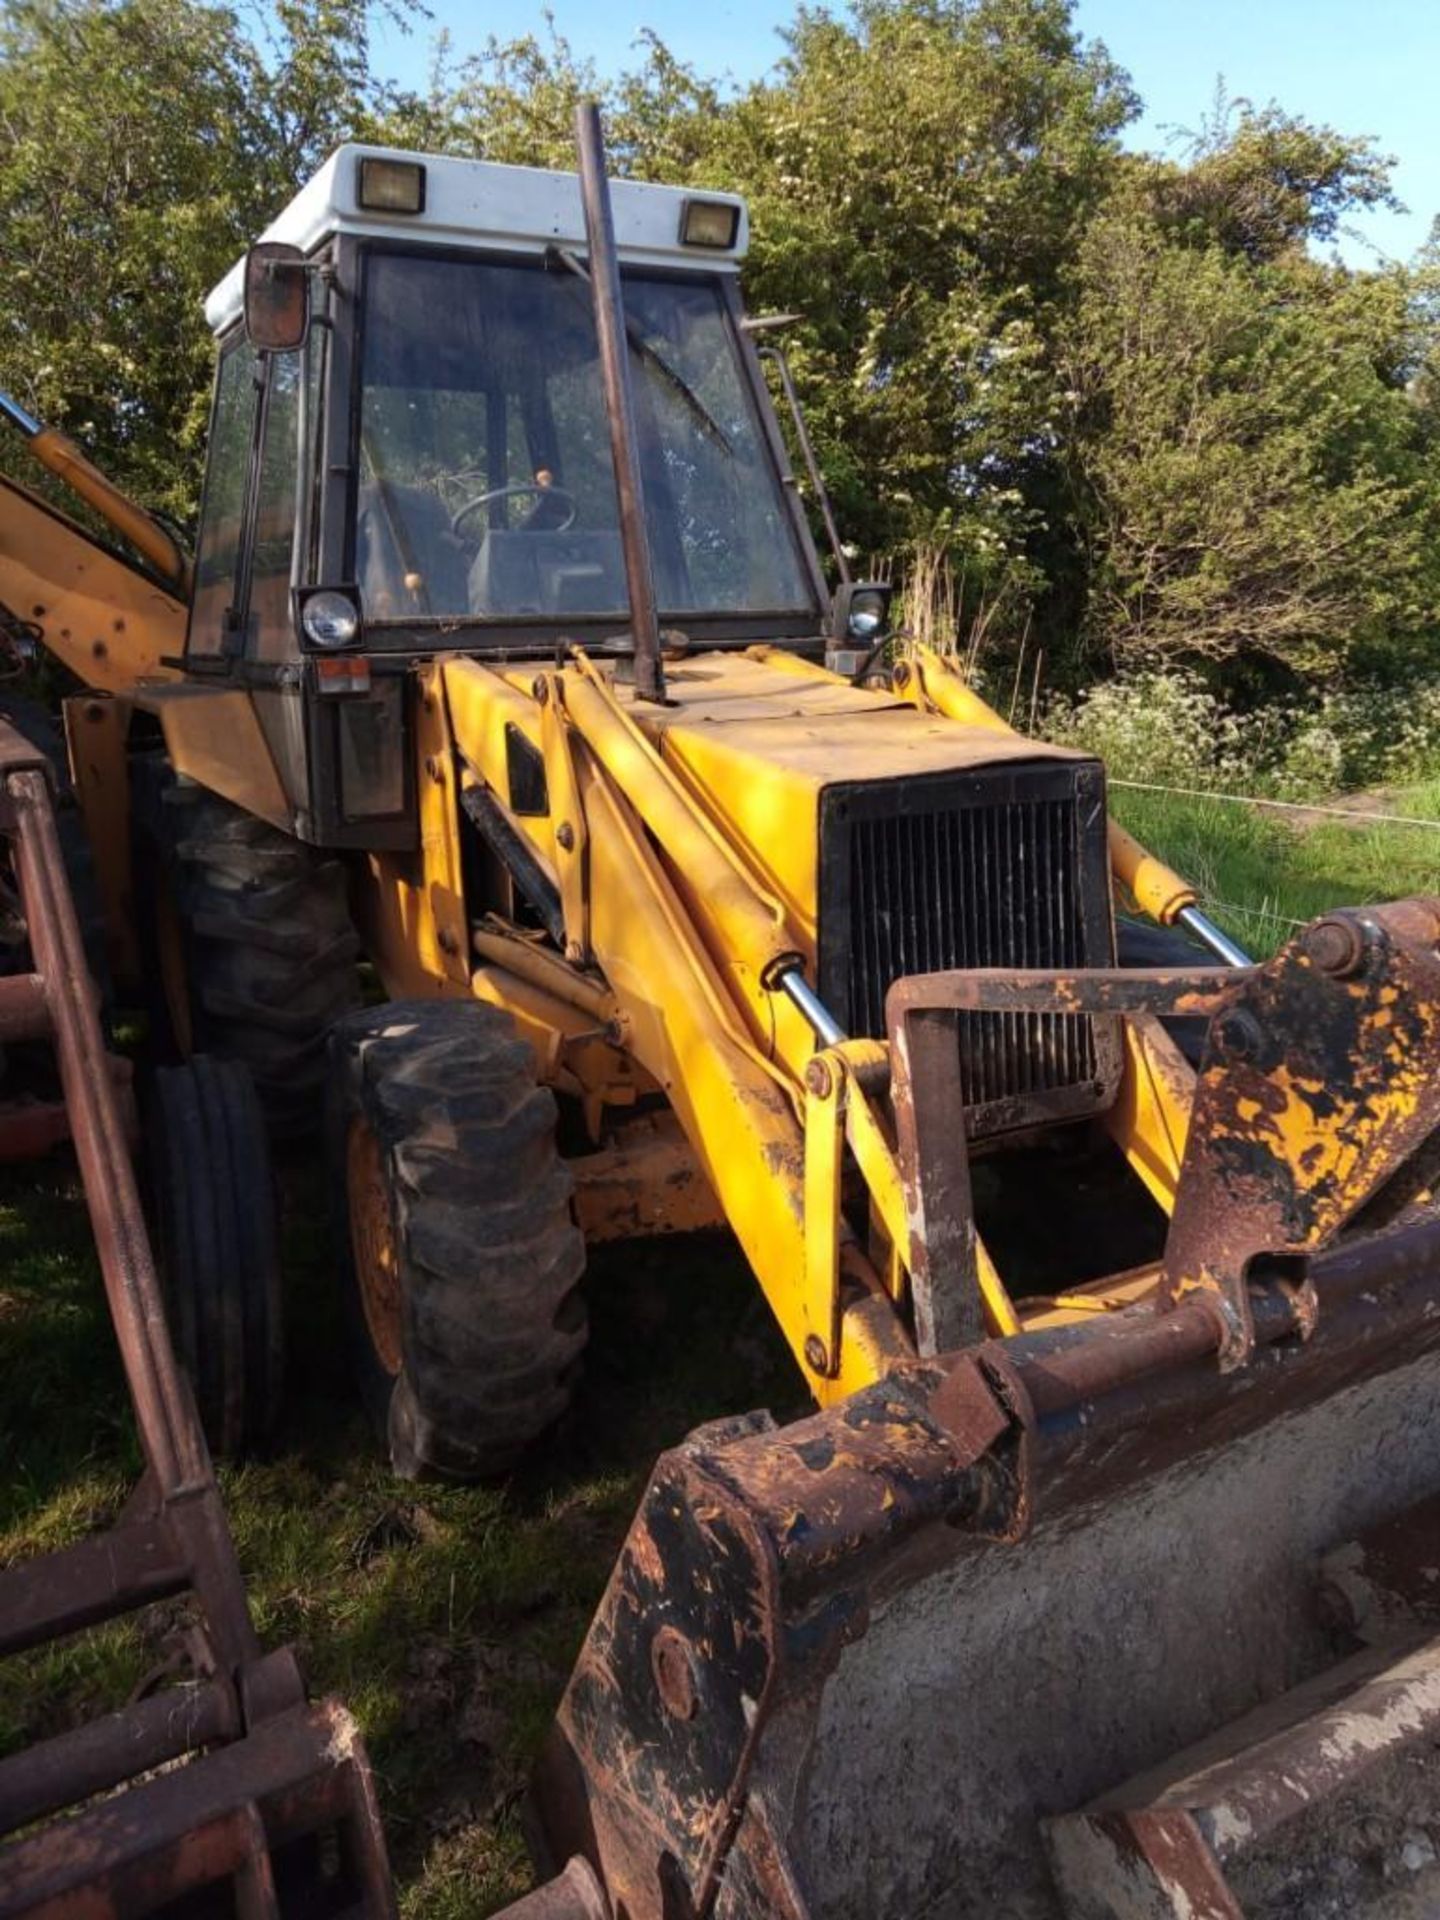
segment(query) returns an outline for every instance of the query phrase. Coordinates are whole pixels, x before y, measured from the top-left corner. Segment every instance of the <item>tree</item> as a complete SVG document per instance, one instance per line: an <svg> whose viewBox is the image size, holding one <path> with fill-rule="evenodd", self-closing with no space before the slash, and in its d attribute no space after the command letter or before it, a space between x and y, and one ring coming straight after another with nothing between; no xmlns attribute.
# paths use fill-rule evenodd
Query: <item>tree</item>
<svg viewBox="0 0 1440 1920"><path fill-rule="evenodd" d="M1065 0L862 0L849 21L803 8L788 36L788 52L775 78L745 92L715 126L706 175L749 195L753 238L747 277L752 305L802 314L789 348L814 435L846 529L862 550L889 550L923 537L946 543L970 594L1026 601L1055 561L1056 404L1051 340L1070 262L1118 161L1118 133L1137 108L1127 80L1101 46L1081 43Z"/></svg>
<svg viewBox="0 0 1440 1920"><path fill-rule="evenodd" d="M367 75L365 6L358 0L282 0L270 46L258 48L228 10L184 0L13 0L0 11L0 228L5 234L0 294L0 358L8 387L36 415L75 434L103 467L148 504L185 520L195 509L214 356L203 316L204 296L334 143L375 115L387 96Z"/></svg>
<svg viewBox="0 0 1440 1920"><path fill-rule="evenodd" d="M1394 160L1378 153L1371 139L1348 136L1289 115L1273 103L1260 109L1244 99L1230 100L1221 85L1204 124L1191 137L1182 166L1158 164L1149 173L1149 199L1157 220L1174 238L1202 245L1215 244L1256 264L1273 261L1294 250L1332 242L1356 213L1399 207L1390 181Z"/></svg>
<svg viewBox="0 0 1440 1920"><path fill-rule="evenodd" d="M212 365L203 296L335 144L352 137L549 167L572 165L575 102L598 95L618 172L744 192L753 216L746 284L751 308L799 314L786 342L842 528L862 556L940 548L959 583L962 622L983 604L992 642L1030 622L1054 674L1156 653L1224 663L1263 657L1326 673L1377 645L1405 648L1426 631L1437 603L1440 399L1440 270L1434 250L1414 268L1355 273L1317 257L1356 211L1392 203L1388 163L1369 142L1224 97L1179 161L1125 154L1118 138L1138 107L1125 73L1075 26L1071 0L860 0L842 17L802 4L775 72L739 92L692 72L648 32L628 73L601 77L554 28L458 54L442 40L428 90L401 95L370 72L367 0L277 0L261 38L208 0L0 0L0 358L19 400L72 432L139 497L184 518L195 506Z"/></svg>
<svg viewBox="0 0 1440 1920"><path fill-rule="evenodd" d="M1436 478L1433 445L1409 387L1425 345L1410 276L1398 269L1360 275L1314 260L1298 242L1260 249L1220 220L1221 237L1206 238L1187 220L1178 233L1167 216L1187 185L1146 180L1140 192L1118 196L1091 228L1081 254L1065 356L1068 385L1066 447L1089 586L1083 636L1100 659L1278 660L1302 674L1324 675L1378 647L1401 648L1433 622L1436 608Z"/></svg>
<svg viewBox="0 0 1440 1920"><path fill-rule="evenodd" d="M1055 557L1056 399L1049 339L1068 264L1118 157L1117 132L1136 107L1125 78L1101 47L1084 47L1061 0L865 0L848 20L803 8L788 34L786 55L774 77L732 96L676 61L655 35L643 34L638 65L605 84L556 31L499 43L439 73L427 98L399 103L394 136L488 158L551 166L573 165L573 105L586 94L602 98L612 165L636 177L732 188L748 196L753 222L745 288L752 307L800 314L786 344L845 533L861 552L889 551L922 537L946 544L972 597L1009 594L1022 607Z"/></svg>

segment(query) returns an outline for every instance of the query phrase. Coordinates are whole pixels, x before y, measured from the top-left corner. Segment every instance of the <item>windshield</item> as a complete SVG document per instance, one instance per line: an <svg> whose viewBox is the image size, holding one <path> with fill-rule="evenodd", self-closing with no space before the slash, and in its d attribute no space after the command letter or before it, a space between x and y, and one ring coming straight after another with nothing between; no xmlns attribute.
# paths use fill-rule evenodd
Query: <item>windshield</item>
<svg viewBox="0 0 1440 1920"><path fill-rule="evenodd" d="M627 602L616 496L589 286L565 267L378 253L368 263L363 344L355 566L368 619L558 620L589 616L624 619ZM800 550L742 370L730 321L716 283L627 273L624 286L646 513L661 617L813 612L814 602Z"/></svg>

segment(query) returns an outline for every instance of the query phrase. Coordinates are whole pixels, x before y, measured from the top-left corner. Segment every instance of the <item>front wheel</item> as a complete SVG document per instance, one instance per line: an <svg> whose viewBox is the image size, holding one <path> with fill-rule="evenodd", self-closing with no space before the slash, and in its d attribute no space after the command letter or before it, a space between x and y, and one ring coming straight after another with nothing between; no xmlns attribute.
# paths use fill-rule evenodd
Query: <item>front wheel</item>
<svg viewBox="0 0 1440 1920"><path fill-rule="evenodd" d="M554 1097L536 1084L532 1054L500 1010L471 1002L398 1002L351 1015L333 1033L327 1137L350 1340L362 1394L387 1443L394 1471L407 1479L431 1472L465 1480L508 1472L568 1408L588 1327L579 1287L585 1248L570 1207L571 1180L556 1150Z"/></svg>

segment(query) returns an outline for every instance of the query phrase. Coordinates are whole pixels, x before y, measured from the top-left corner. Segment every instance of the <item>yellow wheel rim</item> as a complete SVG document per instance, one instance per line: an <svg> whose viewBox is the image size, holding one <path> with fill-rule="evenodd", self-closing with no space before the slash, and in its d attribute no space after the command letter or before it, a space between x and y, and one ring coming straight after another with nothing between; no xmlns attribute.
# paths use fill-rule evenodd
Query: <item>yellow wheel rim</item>
<svg viewBox="0 0 1440 1920"><path fill-rule="evenodd" d="M401 1296L398 1254L393 1226L383 1152L374 1131L362 1117L352 1120L347 1139L346 1180L351 1247L359 1294L371 1344L384 1371L394 1378L402 1367Z"/></svg>

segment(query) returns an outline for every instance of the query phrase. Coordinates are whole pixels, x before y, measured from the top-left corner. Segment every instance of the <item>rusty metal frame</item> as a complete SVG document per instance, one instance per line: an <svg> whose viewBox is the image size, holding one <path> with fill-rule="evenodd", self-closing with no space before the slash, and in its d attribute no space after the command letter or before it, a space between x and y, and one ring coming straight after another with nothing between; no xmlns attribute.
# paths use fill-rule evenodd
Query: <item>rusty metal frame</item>
<svg viewBox="0 0 1440 1920"><path fill-rule="evenodd" d="M127 742L134 703L125 695L105 696L88 693L63 700L62 712L75 796L95 862L95 872L104 911L107 956L114 979L124 987L140 985L142 969L133 896L131 802Z"/></svg>
<svg viewBox="0 0 1440 1920"><path fill-rule="evenodd" d="M185 1638L191 1677L0 1762L0 1917L28 1914L59 1920L102 1912L124 1920L228 1879L241 1920L279 1913L272 1859L276 1849L305 1832L335 1835L334 1863L353 1911L387 1920L395 1908L372 1779L355 1724L336 1702L309 1703L292 1653L262 1652L199 1421L173 1351L91 980L58 842L46 766L30 744L0 722L0 828L9 843L27 926L32 972L0 981L0 1034L53 1044L110 1313L125 1370L145 1462L144 1475L119 1522L106 1532L0 1572L0 1657L11 1656L178 1595L190 1594L197 1620Z"/></svg>
<svg viewBox="0 0 1440 1920"><path fill-rule="evenodd" d="M1202 1293L1224 1329L1218 1356L1222 1369L1244 1365L1256 1343L1252 1293L1262 1267L1294 1292L1300 1338L1308 1337L1318 1307L1307 1272L1310 1259L1411 1163L1440 1127L1440 900L1418 899L1325 915L1264 966L1080 972L981 970L914 976L895 983L886 999L898 1151L909 1227L909 1260L920 1352L937 1353L981 1338L983 1322L962 1097L955 1070L954 1023L961 1013L1043 1011L1065 1015L1204 1016L1211 1022L1193 1099L1160 1277L1161 1302L1172 1306L1192 1292Z"/></svg>
<svg viewBox="0 0 1440 1920"><path fill-rule="evenodd" d="M797 1716L817 1707L845 1647L868 1630L874 1595L892 1595L981 1540L1019 1542L1038 1511L1113 1495L1355 1383L1401 1368L1440 1343L1440 1215L1431 1213L1399 1229L1323 1251L1312 1274L1321 1309L1312 1339L1302 1342L1303 1309L1282 1284L1256 1287L1256 1357L1251 1367L1227 1373L1217 1366L1225 1328L1211 1301L1193 1291L1165 1313L1148 1304L906 1365L841 1404L781 1428L759 1414L704 1427L660 1460L568 1687L534 1784L538 1832L551 1858L582 1852L599 1871L614 1908L640 1920L713 1912L719 1886L746 1890L725 1912L795 1914L785 1836L767 1828L765 1804L750 1791L770 1738L790 1739Z"/></svg>
<svg viewBox="0 0 1440 1920"><path fill-rule="evenodd" d="M1041 1823L1066 1911L1078 1920L1142 1912L1182 1920L1245 1920L1230 1879L1249 1853L1267 1851L1292 1822L1316 1805L1340 1799L1401 1754L1419 1756L1440 1741L1440 1636L1418 1642L1412 1637L1360 1651L1082 1809Z"/></svg>
<svg viewBox="0 0 1440 1920"><path fill-rule="evenodd" d="M984 1294L971 1195L964 1097L957 1071L956 1023L962 1014L977 1012L1056 1012L1073 1016L1213 1014L1234 990L1238 974L1231 968L1188 970L1095 970L1061 976L1049 971L982 969L911 976L894 983L887 997L892 1096L908 1232L904 1255L909 1270L919 1353L927 1357L978 1341L985 1333Z"/></svg>

